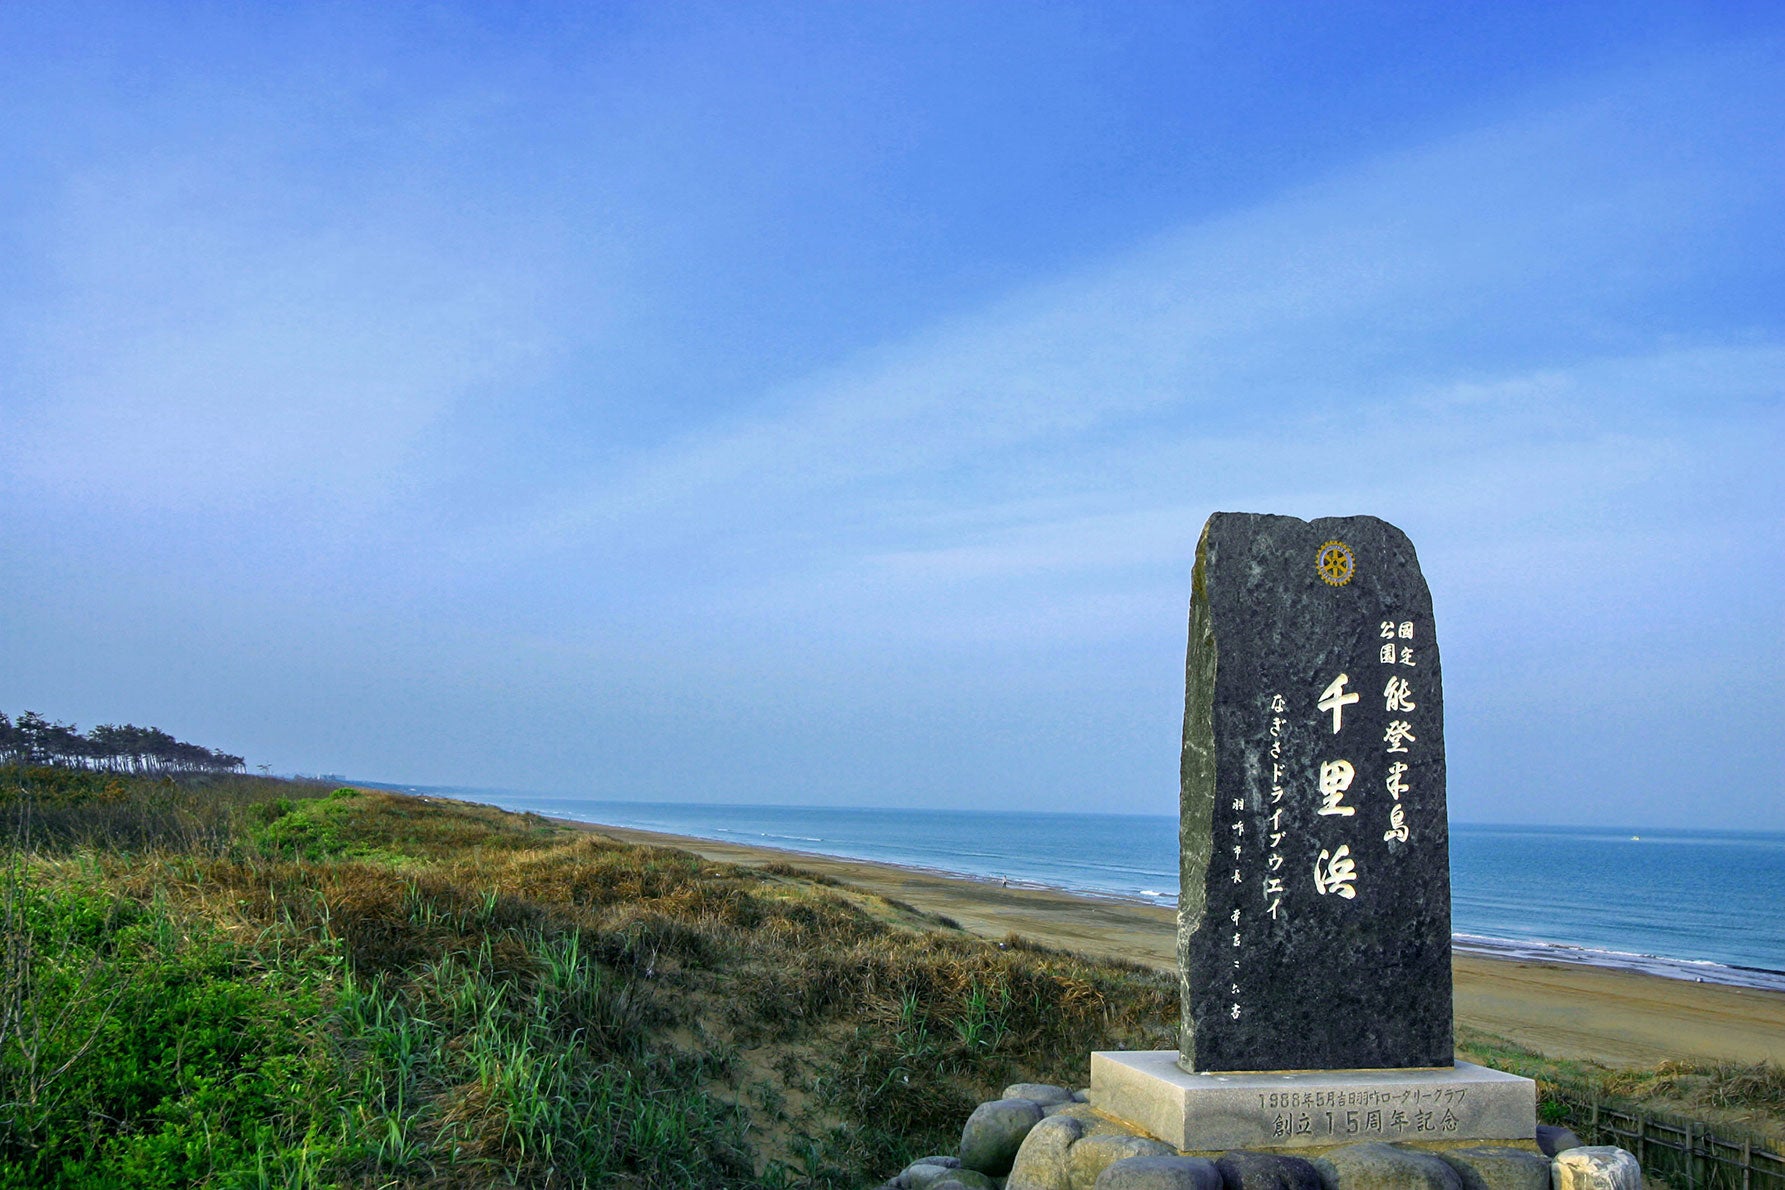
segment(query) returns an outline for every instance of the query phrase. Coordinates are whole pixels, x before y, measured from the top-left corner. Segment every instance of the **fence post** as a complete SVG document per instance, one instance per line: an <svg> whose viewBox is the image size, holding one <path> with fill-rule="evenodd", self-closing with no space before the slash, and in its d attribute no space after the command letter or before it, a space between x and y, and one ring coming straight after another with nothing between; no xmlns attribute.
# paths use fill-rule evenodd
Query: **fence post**
<svg viewBox="0 0 1785 1190"><path fill-rule="evenodd" d="M1653 1171L1681 1190L1774 1190L1785 1190L1785 1180L1773 1166L1762 1167L1762 1178L1754 1178L1755 1158L1785 1165L1785 1156L1745 1135L1739 1142L1717 1136L1706 1124L1693 1122L1675 1123L1651 1118L1644 1112L1626 1112L1605 1106L1595 1097L1589 1100L1563 1099L1570 1109L1566 1120L1586 1126L1585 1144L1610 1144L1632 1151L1646 1174L1649 1170L1648 1143L1651 1123L1657 1131L1654 1139L1661 1150L1681 1152L1682 1169L1667 1163L1665 1151L1655 1158L1667 1169ZM1675 1133L1683 1133L1683 1142L1677 1145L1668 1138ZM1737 1167L1742 1172L1739 1181L1733 1174ZM1722 1173L1727 1167L1731 1172L1726 1179ZM1581 1107L1587 1108L1584 1114L1576 1114Z"/></svg>

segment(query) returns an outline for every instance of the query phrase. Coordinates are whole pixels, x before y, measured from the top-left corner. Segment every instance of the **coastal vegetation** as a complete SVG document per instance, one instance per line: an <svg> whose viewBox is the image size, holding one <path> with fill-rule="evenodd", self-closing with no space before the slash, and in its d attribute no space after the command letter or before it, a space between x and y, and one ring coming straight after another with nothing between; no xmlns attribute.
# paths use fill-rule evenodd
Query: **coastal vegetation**
<svg viewBox="0 0 1785 1190"><path fill-rule="evenodd" d="M873 1184L917 1156L952 1150L972 1106L1018 1080L1082 1085L1090 1049L1171 1047L1178 1008L1175 979L1139 965L1088 959L1013 938L987 942L932 914L790 866L736 867L469 803L222 773L153 775L17 765L0 776L0 1186L817 1186ZM1606 1071L1606 1096L1711 1095L1764 1128L1780 1119L1779 1071L1658 1072L1651 1081ZM1505 1067L1548 1060L1465 1036L1464 1055ZM1534 1072L1551 1086L1599 1072L1553 1066Z"/></svg>
<svg viewBox="0 0 1785 1190"><path fill-rule="evenodd" d="M0 762L21 766L60 766L129 774L174 774L236 772L245 768L244 758L179 740L158 728L103 723L82 734L75 725L48 720L37 712L25 711L15 720L0 712Z"/></svg>
<svg viewBox="0 0 1785 1190"><path fill-rule="evenodd" d="M711 863L682 852L634 846L484 806L233 776L187 782L28 768L4 778L5 869L0 908L6 951L0 1002L0 1186L479 1185L795 1186L870 1183L916 1156L952 1148L966 1113L1009 1081L1081 1081L1090 1048L1170 1045L1176 982L1143 967L1090 961L1012 940L989 944L911 908L783 867L765 871Z"/></svg>
<svg viewBox="0 0 1785 1190"><path fill-rule="evenodd" d="M1579 1059L1557 1059L1482 1030L1458 1027L1457 1053L1469 1060L1537 1080L1543 1101L1539 1112L1555 1122L1564 1122L1564 1104L1598 1103L1641 1110L1651 1117L1676 1122L1691 1122L1738 1137L1745 1133L1777 1151L1785 1148L1785 1067L1768 1061L1663 1062L1653 1066L1617 1068Z"/></svg>

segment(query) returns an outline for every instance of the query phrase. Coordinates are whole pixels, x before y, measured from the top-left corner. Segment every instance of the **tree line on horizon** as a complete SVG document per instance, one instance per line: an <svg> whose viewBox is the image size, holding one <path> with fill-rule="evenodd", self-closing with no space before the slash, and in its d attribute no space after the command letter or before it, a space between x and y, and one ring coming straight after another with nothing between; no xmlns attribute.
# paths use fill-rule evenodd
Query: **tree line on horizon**
<svg viewBox="0 0 1785 1190"><path fill-rule="evenodd" d="M245 758L183 741L158 728L110 724L99 725L82 734L74 724L50 721L40 714L26 710L14 720L0 711L0 759L16 765L44 765L133 774L181 774L201 772L244 772Z"/></svg>

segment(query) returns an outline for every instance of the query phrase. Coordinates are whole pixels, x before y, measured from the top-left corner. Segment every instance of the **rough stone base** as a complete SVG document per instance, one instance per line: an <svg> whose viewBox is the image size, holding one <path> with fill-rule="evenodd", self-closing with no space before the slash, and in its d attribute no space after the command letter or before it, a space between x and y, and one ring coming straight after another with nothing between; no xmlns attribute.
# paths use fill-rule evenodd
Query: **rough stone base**
<svg viewBox="0 0 1785 1190"><path fill-rule="evenodd" d="M1092 1053L1090 1102L1100 1111L1128 1123L1181 1151L1204 1152L1238 1149L1303 1149L1366 1141L1407 1142L1534 1141L1537 1088L1532 1080L1462 1062L1448 1069L1192 1074L1178 1068L1176 1050Z"/></svg>

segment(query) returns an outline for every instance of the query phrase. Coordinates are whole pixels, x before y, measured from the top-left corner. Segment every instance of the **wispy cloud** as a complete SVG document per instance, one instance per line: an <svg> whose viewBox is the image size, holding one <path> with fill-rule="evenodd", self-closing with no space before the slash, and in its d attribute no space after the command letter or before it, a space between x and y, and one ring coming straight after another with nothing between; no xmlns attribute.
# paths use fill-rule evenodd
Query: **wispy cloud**
<svg viewBox="0 0 1785 1190"><path fill-rule="evenodd" d="M330 493L378 494L406 477L431 432L467 394L526 367L536 346L524 332L533 295L517 275L459 258L388 222L318 227L309 234L266 242L250 226L183 215L184 186L147 194L141 178L123 193L92 191L66 210L57 230L50 300L32 320L19 368L30 380L11 417L8 468L40 488L66 497L208 512L296 492L338 508Z"/></svg>
<svg viewBox="0 0 1785 1190"><path fill-rule="evenodd" d="M480 66L486 29L418 68L393 24L380 42L315 24L299 52L267 52L251 19L227 75L153 91L153 119L116 131L118 95L91 106L77 159L33 145L30 200L0 199L0 235L27 248L0 286L0 488L10 501L7 681L83 691L99 715L118 686L151 707L171 688L254 732L289 712L305 725L263 737L290 756L330 756L354 730L366 772L574 787L599 769L612 792L670 796L828 789L871 801L915 774L942 800L979 781L987 802L1068 805L1087 788L1121 788L1125 808L1168 809L1188 564L1201 521L1213 509L1382 514L1410 531L1441 603L1458 791L1498 788L1505 754L1542 758L1569 714L1599 767L1569 781L1665 792L1690 766L1651 764L1656 739L1699 764L1689 731L1739 744L1704 770L1733 785L1774 764L1761 718L1779 662L1781 386L1785 359L1772 240L1785 217L1778 44L1644 51L1639 68L1557 80L1568 53L1537 56L1523 101L1465 88L1416 122L1424 140L1340 166L1343 136L1326 137L1321 169L1273 192L1183 182L1235 157L1234 142L1190 143L1155 173L1197 199L1125 246L1013 248L973 265L1014 281L925 321L876 292L832 322L823 300L864 275L816 258L859 235L863 260L911 260L931 292L955 265L912 228L870 225L975 169L969 136L911 174L872 132L829 157L803 140L850 122L794 120L766 158L736 136L785 107L726 107L737 80L703 84L736 47L710 44L662 81L680 34L642 48L617 29ZM1735 698L1715 729L1662 703L1657 688ZM876 185L887 188L842 214L822 211L831 190ZM1040 125L1010 120L1042 167L1057 147ZM835 214L824 235L739 238ZM754 354L786 304L796 330ZM1336 58L1312 90L1350 85ZM909 115L933 96L876 98ZM1231 109L1208 126L1245 130L1248 113ZM1098 198L1037 189L1037 205Z"/></svg>
<svg viewBox="0 0 1785 1190"><path fill-rule="evenodd" d="M1491 498L1503 518L1593 492L1663 451L1678 422L1727 417L1736 392L1763 403L1780 355L1766 330L1724 343L1725 328L1663 344L1641 334L1645 305L1728 266L1679 262L1698 238L1748 224L1757 206L1778 206L1762 180L1721 165L1740 145L1777 139L1778 119L1724 128L1724 154L1709 151L1699 122L1676 114L1704 103L1714 81L1696 71L1602 79L1600 90L1348 171L1269 204L1162 235L1105 264L1026 289L983 311L763 398L753 415L696 430L497 530L496 556L535 557L594 545L647 551L719 548L739 535L784 543L783 564L799 565L801 540L820 541L833 565L840 540L859 558L951 558L968 570L992 565L972 542L983 534L1033 542L1047 527L1138 517L1181 551L1183 519L1240 502L1321 512L1343 507L1478 509ZM1763 64L1740 58L1714 80L1725 100L1763 88ZM1099 551L997 547L993 552L1080 569ZM1541 467L1543 481L1509 486L1496 478ZM1456 481L1459 463L1482 476L1480 485ZM1602 470L1575 481L1592 458Z"/></svg>

